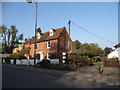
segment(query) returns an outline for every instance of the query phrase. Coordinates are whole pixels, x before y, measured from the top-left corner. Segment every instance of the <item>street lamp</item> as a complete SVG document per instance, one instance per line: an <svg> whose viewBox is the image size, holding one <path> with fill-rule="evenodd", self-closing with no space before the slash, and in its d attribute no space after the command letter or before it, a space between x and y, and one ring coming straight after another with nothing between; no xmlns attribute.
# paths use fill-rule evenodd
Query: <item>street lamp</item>
<svg viewBox="0 0 120 90"><path fill-rule="evenodd" d="M36 35L37 23L38 11L38 0L34 1L36 0L33 0L36 6L36 12L35 25L35 31L34 44L34 66L36 66ZM27 3L32 3L32 0L27 0Z"/></svg>

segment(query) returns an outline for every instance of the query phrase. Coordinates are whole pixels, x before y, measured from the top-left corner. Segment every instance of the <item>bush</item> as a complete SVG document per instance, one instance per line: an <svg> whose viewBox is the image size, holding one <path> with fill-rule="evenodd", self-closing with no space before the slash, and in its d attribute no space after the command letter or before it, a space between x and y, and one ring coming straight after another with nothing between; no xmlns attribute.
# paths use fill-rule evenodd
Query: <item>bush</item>
<svg viewBox="0 0 120 90"><path fill-rule="evenodd" d="M73 57L72 55L72 59L68 61L71 63L75 63L76 66L80 66L89 65L94 65L92 64L92 60L89 60L91 59L87 56L74 55Z"/></svg>
<svg viewBox="0 0 120 90"><path fill-rule="evenodd" d="M72 60L80 60L81 59L80 55L75 55L71 57L74 59Z"/></svg>
<svg viewBox="0 0 120 90"><path fill-rule="evenodd" d="M85 60L89 60L89 57L87 56L83 56L82 59Z"/></svg>
<svg viewBox="0 0 120 90"><path fill-rule="evenodd" d="M50 63L50 61L46 59L43 59L42 62L37 63L38 66L43 67L48 67Z"/></svg>
<svg viewBox="0 0 120 90"><path fill-rule="evenodd" d="M101 58L96 56L93 57L93 62L100 62L101 60Z"/></svg>
<svg viewBox="0 0 120 90"><path fill-rule="evenodd" d="M105 55L105 57L100 57L101 61L108 61L108 59Z"/></svg>
<svg viewBox="0 0 120 90"><path fill-rule="evenodd" d="M19 53L15 53L11 55L10 58L11 59L21 59L19 60L24 59L28 59L23 55L22 55Z"/></svg>
<svg viewBox="0 0 120 90"><path fill-rule="evenodd" d="M118 60L118 58L116 57L112 57L114 58L110 58L109 60Z"/></svg>

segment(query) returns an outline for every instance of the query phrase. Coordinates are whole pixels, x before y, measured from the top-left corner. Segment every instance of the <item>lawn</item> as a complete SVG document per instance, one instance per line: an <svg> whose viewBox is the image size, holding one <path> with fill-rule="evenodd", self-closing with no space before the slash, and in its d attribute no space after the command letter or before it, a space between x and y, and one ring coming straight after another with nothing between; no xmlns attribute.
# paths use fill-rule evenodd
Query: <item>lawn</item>
<svg viewBox="0 0 120 90"><path fill-rule="evenodd" d="M94 65L103 65L103 62L93 62Z"/></svg>

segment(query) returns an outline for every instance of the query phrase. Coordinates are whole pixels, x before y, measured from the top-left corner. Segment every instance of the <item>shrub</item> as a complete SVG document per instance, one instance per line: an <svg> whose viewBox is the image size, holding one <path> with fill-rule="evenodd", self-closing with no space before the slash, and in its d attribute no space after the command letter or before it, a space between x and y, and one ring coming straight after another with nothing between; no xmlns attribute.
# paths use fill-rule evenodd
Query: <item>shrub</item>
<svg viewBox="0 0 120 90"><path fill-rule="evenodd" d="M50 61L46 59L43 59L42 62L37 63L38 66L43 67L48 67L50 63Z"/></svg>
<svg viewBox="0 0 120 90"><path fill-rule="evenodd" d="M73 55L71 60L68 61L72 63L73 63L77 66L92 65L94 64L92 64L92 60L89 60L91 59L87 56L74 55L74 57Z"/></svg>
<svg viewBox="0 0 120 90"><path fill-rule="evenodd" d="M85 60L89 60L89 57L87 56L83 56L82 59Z"/></svg>
<svg viewBox="0 0 120 90"><path fill-rule="evenodd" d="M116 57L112 57L114 58L110 58L109 60L118 60L118 58Z"/></svg>
<svg viewBox="0 0 120 90"><path fill-rule="evenodd" d="M27 58L19 53L15 53L11 55L10 58L13 59L21 59L19 60L23 59L27 59Z"/></svg>
<svg viewBox="0 0 120 90"><path fill-rule="evenodd" d="M105 55L105 57L100 57L101 61L108 61L108 59Z"/></svg>
<svg viewBox="0 0 120 90"><path fill-rule="evenodd" d="M94 56L93 58L93 62L100 62L101 60L101 58L97 56Z"/></svg>
<svg viewBox="0 0 120 90"><path fill-rule="evenodd" d="M74 59L72 60L80 60L81 59L80 55L75 55L71 57Z"/></svg>
<svg viewBox="0 0 120 90"><path fill-rule="evenodd" d="M93 62L96 62L97 61L97 57L95 55L93 58Z"/></svg>

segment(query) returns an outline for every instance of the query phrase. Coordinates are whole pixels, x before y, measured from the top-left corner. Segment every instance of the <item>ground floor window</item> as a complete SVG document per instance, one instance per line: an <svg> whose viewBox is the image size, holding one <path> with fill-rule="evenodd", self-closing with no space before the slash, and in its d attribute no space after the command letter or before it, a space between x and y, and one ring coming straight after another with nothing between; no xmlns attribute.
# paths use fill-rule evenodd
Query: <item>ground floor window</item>
<svg viewBox="0 0 120 90"><path fill-rule="evenodd" d="M58 59L58 53L47 53L47 59Z"/></svg>

